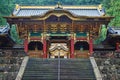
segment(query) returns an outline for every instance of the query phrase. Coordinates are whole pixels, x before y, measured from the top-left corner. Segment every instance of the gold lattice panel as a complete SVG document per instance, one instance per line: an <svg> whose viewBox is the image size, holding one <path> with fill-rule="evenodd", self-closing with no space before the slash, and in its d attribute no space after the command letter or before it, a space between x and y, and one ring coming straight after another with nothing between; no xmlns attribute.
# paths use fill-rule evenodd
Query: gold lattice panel
<svg viewBox="0 0 120 80"><path fill-rule="evenodd" d="M49 31L51 30L53 32L57 32L59 30L61 32L67 32L69 29L70 33L72 31L72 27L71 24L65 23L49 23L51 24L47 24L46 28L48 32Z"/></svg>

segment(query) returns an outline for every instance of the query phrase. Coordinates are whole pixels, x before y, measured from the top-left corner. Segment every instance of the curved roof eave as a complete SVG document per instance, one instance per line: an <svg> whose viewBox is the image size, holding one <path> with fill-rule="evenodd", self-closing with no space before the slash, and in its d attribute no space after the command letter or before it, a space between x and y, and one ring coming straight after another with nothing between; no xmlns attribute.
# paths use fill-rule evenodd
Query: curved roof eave
<svg viewBox="0 0 120 80"><path fill-rule="evenodd" d="M40 15L36 15L26 16L19 16L15 15L18 14L20 10L21 9L25 9L26 7L22 7L18 6L16 13L10 16L6 16L3 18L25 18L23 19L28 18L39 18L40 20L40 18L44 20L45 19L46 19L48 15L49 18L50 15L54 15L58 17L63 16L61 15L66 15L71 19L78 20L80 18L109 18L110 19L115 17L111 16L106 16L102 15L98 16L92 16L80 15L76 15L71 12L68 10L67 9L67 8L71 9L75 9L73 8L78 9L80 8L75 6L69 8L68 6L64 8L60 9L58 7L58 9L53 7L53 5L51 8L50 6L51 9ZM91 6L93 7L88 7L85 9L92 9L90 8L94 9L98 9L97 10L99 9L96 7ZM29 9L33 8L31 9L37 8L41 8L41 7L37 6L39 7L33 7L27 6L27 8L31 8ZM48 7L45 7L45 10L46 9L50 7ZM42 8L43 10L44 8L43 6ZM82 8L84 8L83 6Z"/></svg>

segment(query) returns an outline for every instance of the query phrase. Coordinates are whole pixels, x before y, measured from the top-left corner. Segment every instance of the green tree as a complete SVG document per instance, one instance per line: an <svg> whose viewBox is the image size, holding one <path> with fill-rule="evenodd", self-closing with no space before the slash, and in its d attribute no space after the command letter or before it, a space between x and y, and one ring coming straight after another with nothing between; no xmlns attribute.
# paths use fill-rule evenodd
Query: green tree
<svg viewBox="0 0 120 80"><path fill-rule="evenodd" d="M119 8L120 4L120 0L105 0L103 1L104 5L105 9L106 8L107 15L112 16L116 17L111 21L109 25L114 26L120 27L120 6Z"/></svg>
<svg viewBox="0 0 120 80"><path fill-rule="evenodd" d="M10 0L0 0L0 25L5 25L6 24L6 20L2 17L5 16L11 15L9 14L12 12L14 5L11 3L14 1Z"/></svg>

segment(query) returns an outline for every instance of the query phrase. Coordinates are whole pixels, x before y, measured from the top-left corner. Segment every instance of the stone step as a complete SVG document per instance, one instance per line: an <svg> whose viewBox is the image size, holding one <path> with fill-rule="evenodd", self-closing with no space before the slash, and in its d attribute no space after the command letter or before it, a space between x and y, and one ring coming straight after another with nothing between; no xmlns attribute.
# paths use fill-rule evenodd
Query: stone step
<svg viewBox="0 0 120 80"><path fill-rule="evenodd" d="M30 58L27 64L27 66L23 75L23 76L22 80L58 80L58 59L46 59L34 58ZM59 71L60 69L59 75L60 73L60 80L96 80L95 77L92 66L89 59L60 59L60 67Z"/></svg>

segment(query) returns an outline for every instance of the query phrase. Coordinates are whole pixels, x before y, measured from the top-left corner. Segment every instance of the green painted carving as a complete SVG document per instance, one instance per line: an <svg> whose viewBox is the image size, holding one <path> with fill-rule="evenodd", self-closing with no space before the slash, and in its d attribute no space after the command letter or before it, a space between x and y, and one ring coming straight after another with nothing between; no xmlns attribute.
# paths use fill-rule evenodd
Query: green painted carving
<svg viewBox="0 0 120 80"><path fill-rule="evenodd" d="M32 32L31 31L30 36L41 36L41 33L39 32Z"/></svg>
<svg viewBox="0 0 120 80"><path fill-rule="evenodd" d="M11 38L18 44L22 44L23 42L24 41L20 39L17 32L16 27L15 25L12 25L10 31Z"/></svg>
<svg viewBox="0 0 120 80"><path fill-rule="evenodd" d="M87 35L87 33L83 32L77 32L76 35L76 37L86 37Z"/></svg>
<svg viewBox="0 0 120 80"><path fill-rule="evenodd" d="M106 39L107 29L105 25L102 25L101 28L100 33L98 39L97 38L94 42L94 44L99 44Z"/></svg>

